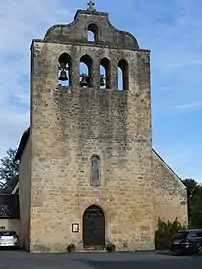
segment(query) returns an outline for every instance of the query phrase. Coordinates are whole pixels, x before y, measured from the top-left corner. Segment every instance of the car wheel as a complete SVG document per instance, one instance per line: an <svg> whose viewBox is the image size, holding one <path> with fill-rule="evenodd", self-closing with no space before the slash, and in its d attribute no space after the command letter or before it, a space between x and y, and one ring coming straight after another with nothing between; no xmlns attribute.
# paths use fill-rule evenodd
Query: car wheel
<svg viewBox="0 0 202 269"><path fill-rule="evenodd" d="M202 246L200 245L199 245L197 250L197 254L201 256L202 254Z"/></svg>

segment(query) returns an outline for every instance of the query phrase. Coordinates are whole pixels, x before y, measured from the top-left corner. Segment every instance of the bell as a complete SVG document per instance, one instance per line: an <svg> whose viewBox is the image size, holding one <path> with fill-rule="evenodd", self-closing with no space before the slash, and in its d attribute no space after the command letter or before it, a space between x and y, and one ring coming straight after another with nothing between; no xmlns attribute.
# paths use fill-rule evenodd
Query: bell
<svg viewBox="0 0 202 269"><path fill-rule="evenodd" d="M105 86L104 77L102 74L100 77L100 85L101 87Z"/></svg>
<svg viewBox="0 0 202 269"><path fill-rule="evenodd" d="M65 69L61 70L60 75L58 79L61 81L67 81L68 79L67 75L65 70L63 70Z"/></svg>
<svg viewBox="0 0 202 269"><path fill-rule="evenodd" d="M80 86L83 87L88 86L87 77L86 76L82 76L82 80L80 82Z"/></svg>

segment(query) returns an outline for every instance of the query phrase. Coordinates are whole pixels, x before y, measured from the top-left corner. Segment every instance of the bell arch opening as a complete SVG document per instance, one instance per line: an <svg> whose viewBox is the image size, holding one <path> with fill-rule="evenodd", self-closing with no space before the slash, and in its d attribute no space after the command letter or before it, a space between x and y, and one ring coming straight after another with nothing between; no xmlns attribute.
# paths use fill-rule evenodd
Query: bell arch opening
<svg viewBox="0 0 202 269"><path fill-rule="evenodd" d="M95 24L92 23L88 25L88 42L97 42L98 40L98 26Z"/></svg>
<svg viewBox="0 0 202 269"><path fill-rule="evenodd" d="M125 60L123 59L118 62L118 90L129 90L129 69L128 62Z"/></svg>
<svg viewBox="0 0 202 269"><path fill-rule="evenodd" d="M100 62L100 87L104 89L110 89L111 87L111 63L109 59L107 58L103 58Z"/></svg>
<svg viewBox="0 0 202 269"><path fill-rule="evenodd" d="M61 86L72 86L71 71L72 65L72 61L71 57L68 53L64 53L60 55L58 61L58 85Z"/></svg>
<svg viewBox="0 0 202 269"><path fill-rule="evenodd" d="M91 206L87 208L84 212L83 217L83 244L84 248L103 249L105 248L105 216L104 212L99 206L95 205L91 205Z"/></svg>
<svg viewBox="0 0 202 269"><path fill-rule="evenodd" d="M88 55L85 55L81 57L80 62L80 86L83 87L92 87L93 85L93 80L92 76L93 72L93 62L92 58Z"/></svg>

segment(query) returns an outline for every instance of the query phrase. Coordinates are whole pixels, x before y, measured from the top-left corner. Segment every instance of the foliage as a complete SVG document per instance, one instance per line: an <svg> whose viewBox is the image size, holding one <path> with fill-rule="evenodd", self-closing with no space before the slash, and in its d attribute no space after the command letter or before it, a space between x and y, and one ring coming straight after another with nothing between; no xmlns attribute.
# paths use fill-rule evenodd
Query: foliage
<svg viewBox="0 0 202 269"><path fill-rule="evenodd" d="M75 252L76 247L75 246L73 243L69 244L67 247L67 251L70 252Z"/></svg>
<svg viewBox="0 0 202 269"><path fill-rule="evenodd" d="M186 180L182 180L183 184L187 187L187 192L188 208L188 212L189 228L202 228L202 185L198 183L193 179L184 179Z"/></svg>
<svg viewBox="0 0 202 269"><path fill-rule="evenodd" d="M111 243L113 242L109 242L106 244L106 248L107 252L115 252L115 244Z"/></svg>
<svg viewBox="0 0 202 269"><path fill-rule="evenodd" d="M160 219L158 219L157 229L155 235L155 248L158 250L165 250L169 249L170 241L173 235L177 232L182 229L184 229L187 227L183 226L179 221L178 223L177 217L174 222L168 221L167 222L163 221Z"/></svg>
<svg viewBox="0 0 202 269"><path fill-rule="evenodd" d="M4 158L0 159L0 184L1 190L3 190L5 192L9 192L11 188L12 188L15 181L16 176L19 174L19 163L14 162L14 160L17 150L14 150L10 148L9 149L7 152L7 154Z"/></svg>

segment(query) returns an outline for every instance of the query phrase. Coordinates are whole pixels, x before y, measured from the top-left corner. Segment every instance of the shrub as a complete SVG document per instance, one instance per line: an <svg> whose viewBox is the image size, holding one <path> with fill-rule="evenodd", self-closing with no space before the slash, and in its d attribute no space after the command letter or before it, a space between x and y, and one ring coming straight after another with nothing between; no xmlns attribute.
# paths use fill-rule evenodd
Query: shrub
<svg viewBox="0 0 202 269"><path fill-rule="evenodd" d="M108 252L115 252L115 244L114 244L110 242L108 242L106 246L107 253Z"/></svg>
<svg viewBox="0 0 202 269"><path fill-rule="evenodd" d="M70 252L75 252L76 247L75 246L75 245L71 243L71 245L70 243L67 247L67 251Z"/></svg>
<svg viewBox="0 0 202 269"><path fill-rule="evenodd" d="M183 226L179 221L178 223L177 217L174 222L168 221L166 222L159 219L158 220L157 229L155 235L155 246L156 250L165 250L169 249L170 241L173 235L177 232L182 229L184 229L187 227Z"/></svg>

